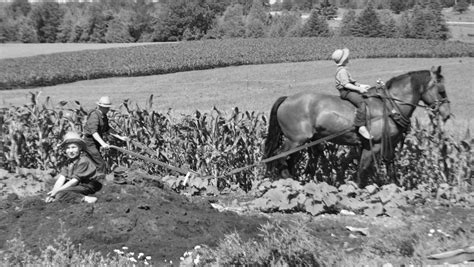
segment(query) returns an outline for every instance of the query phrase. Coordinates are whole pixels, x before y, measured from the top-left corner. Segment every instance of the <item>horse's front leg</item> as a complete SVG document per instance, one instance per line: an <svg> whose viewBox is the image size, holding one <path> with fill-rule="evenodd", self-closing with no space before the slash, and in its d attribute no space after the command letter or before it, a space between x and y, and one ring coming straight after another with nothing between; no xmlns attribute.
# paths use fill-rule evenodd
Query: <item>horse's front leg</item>
<svg viewBox="0 0 474 267"><path fill-rule="evenodd" d="M368 178L374 175L374 170L373 172L374 166L374 160L378 155L380 151L381 145L379 144L373 144L372 148L368 145L363 147L362 149L361 156L359 163L359 165L357 177L357 182L360 187L363 188L368 185Z"/></svg>

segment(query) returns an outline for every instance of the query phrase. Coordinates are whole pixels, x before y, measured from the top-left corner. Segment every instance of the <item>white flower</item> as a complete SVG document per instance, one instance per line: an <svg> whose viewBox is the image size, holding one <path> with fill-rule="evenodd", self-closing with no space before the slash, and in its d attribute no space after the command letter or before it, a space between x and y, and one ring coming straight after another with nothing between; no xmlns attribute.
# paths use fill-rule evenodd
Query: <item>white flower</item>
<svg viewBox="0 0 474 267"><path fill-rule="evenodd" d="M132 262L136 262L138 261L134 258L132 257L128 259Z"/></svg>
<svg viewBox="0 0 474 267"><path fill-rule="evenodd" d="M138 255L138 259L142 258L144 255L144 253L139 253Z"/></svg>
<svg viewBox="0 0 474 267"><path fill-rule="evenodd" d="M195 262L193 263L197 265L200 261L200 255L198 254L196 258L195 258L193 262Z"/></svg>
<svg viewBox="0 0 474 267"><path fill-rule="evenodd" d="M193 248L196 250L201 249L201 246L199 245L197 245Z"/></svg>
<svg viewBox="0 0 474 267"><path fill-rule="evenodd" d="M128 250L128 247L124 246L121 248L124 250Z"/></svg>
<svg viewBox="0 0 474 267"><path fill-rule="evenodd" d="M151 256L146 256L147 261L148 260L151 260Z"/></svg>
<svg viewBox="0 0 474 267"><path fill-rule="evenodd" d="M434 229L430 229L430 233L434 233L436 231Z"/></svg>
<svg viewBox="0 0 474 267"><path fill-rule="evenodd" d="M129 252L130 257L131 256L134 256L134 252Z"/></svg>

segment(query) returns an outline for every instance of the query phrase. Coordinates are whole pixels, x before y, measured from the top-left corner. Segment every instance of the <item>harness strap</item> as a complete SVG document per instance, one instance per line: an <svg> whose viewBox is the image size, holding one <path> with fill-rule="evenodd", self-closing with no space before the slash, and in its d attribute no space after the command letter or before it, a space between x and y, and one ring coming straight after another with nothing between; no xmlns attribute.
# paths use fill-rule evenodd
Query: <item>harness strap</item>
<svg viewBox="0 0 474 267"><path fill-rule="evenodd" d="M273 161L277 159L282 158L306 148L322 143L342 135L352 131L356 128L353 126L350 127L343 130L333 134L316 140L305 144L301 146L294 148L282 153L262 160L256 163L239 168L233 170L220 176L213 178L219 178L217 179L223 178L226 176L232 175L251 168L259 165L262 164Z"/></svg>

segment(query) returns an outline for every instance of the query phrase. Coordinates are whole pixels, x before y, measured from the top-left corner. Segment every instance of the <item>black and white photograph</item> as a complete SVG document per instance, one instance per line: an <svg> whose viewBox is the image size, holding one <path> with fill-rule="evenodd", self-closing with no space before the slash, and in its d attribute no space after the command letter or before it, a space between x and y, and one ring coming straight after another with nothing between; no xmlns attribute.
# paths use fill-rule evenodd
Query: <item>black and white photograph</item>
<svg viewBox="0 0 474 267"><path fill-rule="evenodd" d="M0 0L0 266L378 266L474 266L474 83L474 0Z"/></svg>

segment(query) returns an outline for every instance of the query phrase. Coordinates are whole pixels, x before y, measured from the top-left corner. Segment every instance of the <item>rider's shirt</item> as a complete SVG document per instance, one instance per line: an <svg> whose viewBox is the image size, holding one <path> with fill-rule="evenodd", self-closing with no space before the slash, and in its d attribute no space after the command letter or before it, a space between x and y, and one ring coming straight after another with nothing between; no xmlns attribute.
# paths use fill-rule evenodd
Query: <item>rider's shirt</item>
<svg viewBox="0 0 474 267"><path fill-rule="evenodd" d="M349 83L355 84L356 82L356 80L352 79L351 75L345 67L346 66L339 66L336 71L335 82L336 80L336 89L340 90L345 88L345 85Z"/></svg>

